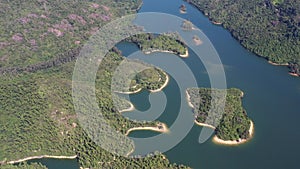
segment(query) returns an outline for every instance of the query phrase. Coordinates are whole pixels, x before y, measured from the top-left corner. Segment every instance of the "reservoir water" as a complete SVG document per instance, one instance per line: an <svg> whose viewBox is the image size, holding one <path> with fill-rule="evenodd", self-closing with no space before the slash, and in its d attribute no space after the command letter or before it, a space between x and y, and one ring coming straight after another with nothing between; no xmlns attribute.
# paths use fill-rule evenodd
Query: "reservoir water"
<svg viewBox="0 0 300 169"><path fill-rule="evenodd" d="M183 164L187 165L193 168L210 169L218 169L222 168L227 169L270 169L280 169L284 168L295 169L299 168L300 136L300 128L299 124L300 114L300 78L292 77L287 74L288 70L286 67L273 66L267 63L267 61L253 54L245 49L232 37L228 31L219 26L214 25L198 10L194 7L180 0L143 0L143 4L139 12L160 12L175 15L192 21L196 26L202 30L211 41L219 54L225 69L227 84L229 88L233 87L241 89L245 94L243 101L243 105L255 125L255 134L253 139L247 143L242 145L232 147L214 144L210 139L202 145L198 143L199 134L202 128L195 125L186 137L177 146L165 153L168 158L172 163ZM209 86L209 82L202 65L194 62L195 57L191 51L191 56L184 61L191 67L196 75L198 83L203 87ZM69 169L78 168L77 160L66 160L45 159L41 160L35 160L48 166L49 169ZM177 88L175 81L172 79L164 91L168 99L168 103L165 112L176 112L177 99L178 93L174 92ZM145 91L141 93L131 96L131 100L136 107L141 110L147 110L149 104L144 101L149 93ZM128 55L133 51L137 50L137 46L127 43L123 43L118 46L122 51L124 55ZM168 113L164 114L158 118L169 125L173 123L177 114ZM157 134L150 131L135 131L130 134L131 137L147 137ZM184 3L187 8L187 14L180 14L179 6Z"/></svg>

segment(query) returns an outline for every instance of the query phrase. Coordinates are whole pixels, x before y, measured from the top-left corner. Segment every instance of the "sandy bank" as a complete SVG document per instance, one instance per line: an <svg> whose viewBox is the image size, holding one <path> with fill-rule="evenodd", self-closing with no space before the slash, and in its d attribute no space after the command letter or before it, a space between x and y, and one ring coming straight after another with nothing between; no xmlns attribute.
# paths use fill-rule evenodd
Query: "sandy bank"
<svg viewBox="0 0 300 169"><path fill-rule="evenodd" d="M187 90L186 91L186 97L188 104L191 108L194 108L194 105L191 103L190 96Z"/></svg>
<svg viewBox="0 0 300 169"><path fill-rule="evenodd" d="M131 128L127 131L125 135L128 135L130 132L138 130L148 130L164 133L168 133L169 131L169 130L166 124L162 123L158 124L157 126L151 127L137 127Z"/></svg>
<svg viewBox="0 0 300 169"><path fill-rule="evenodd" d="M215 25L222 25L224 23L214 21L210 21Z"/></svg>
<svg viewBox="0 0 300 169"><path fill-rule="evenodd" d="M169 81L169 76L164 72L162 73L165 75L166 79L165 83L158 89L152 90L148 90L153 93L161 91L168 85Z"/></svg>
<svg viewBox="0 0 300 169"><path fill-rule="evenodd" d="M290 64L286 63L280 64L272 62L273 61L268 61L269 64L276 66L288 66Z"/></svg>
<svg viewBox="0 0 300 169"><path fill-rule="evenodd" d="M5 162L8 164L13 164L22 162L35 159L49 158L60 159L73 159L77 158L77 155L71 156L59 156L45 155L41 155L39 156L35 156L27 157L22 159L11 161Z"/></svg>
<svg viewBox="0 0 300 169"><path fill-rule="evenodd" d="M297 77L299 77L299 75L295 73L289 73L289 75Z"/></svg>
<svg viewBox="0 0 300 169"><path fill-rule="evenodd" d="M130 105L130 107L122 110L119 110L120 113L127 112L129 112L135 110L135 109L134 105L130 102L128 100L128 102Z"/></svg>
<svg viewBox="0 0 300 169"><path fill-rule="evenodd" d="M172 51L165 50L161 50L155 49L157 50L153 50L144 52L144 54L150 54L156 52L171 53L177 55L178 55L178 54ZM187 50L186 48L185 54L179 54L179 56L185 58L189 56L188 48Z"/></svg>
<svg viewBox="0 0 300 169"><path fill-rule="evenodd" d="M213 126L208 124L198 122L195 120L194 122L198 125L203 127L207 127L212 129L216 129L217 128Z"/></svg>
<svg viewBox="0 0 300 169"><path fill-rule="evenodd" d="M254 125L252 121L251 122L249 130L249 135L251 136L247 139L239 139L238 141L236 140L232 141L234 140L223 140L219 138L216 136L213 137L213 142L217 144L228 145L239 145L244 143L248 141L253 137L254 131Z"/></svg>
<svg viewBox="0 0 300 169"><path fill-rule="evenodd" d="M134 94L139 92L143 89L141 88L140 88L135 91L121 92L123 91L114 91L115 93L124 94Z"/></svg>

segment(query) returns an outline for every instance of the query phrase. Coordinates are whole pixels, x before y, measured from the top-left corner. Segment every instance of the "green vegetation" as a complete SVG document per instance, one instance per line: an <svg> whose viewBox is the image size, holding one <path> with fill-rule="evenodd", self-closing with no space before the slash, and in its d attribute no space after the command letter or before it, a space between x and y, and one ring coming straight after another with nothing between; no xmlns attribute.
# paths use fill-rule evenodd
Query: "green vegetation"
<svg viewBox="0 0 300 169"><path fill-rule="evenodd" d="M300 48L300 0L267 0L263 1L251 0L246 1L238 0L188 0L188 2L192 3L207 15L214 21L222 23L223 26L230 31L233 36L246 48L260 56L261 56L272 62L279 64L284 64L289 63L291 68L295 68L294 64L298 65L296 70L292 70L292 72L299 72Z"/></svg>
<svg viewBox="0 0 300 169"><path fill-rule="evenodd" d="M194 27L193 26L192 22L188 20L184 20L182 23L181 28L184 30L189 31L193 30Z"/></svg>
<svg viewBox="0 0 300 169"><path fill-rule="evenodd" d="M83 44L103 25L113 19L136 11L142 0L111 0L75 1L22 1L2 1L0 7L0 30L1 34L0 41L0 101L0 137L1 141L0 148L0 168L8 169L21 168L34 168L38 169L46 167L37 164L29 164L23 163L15 165L6 164L6 162L23 158L42 155L71 156L77 155L80 166L87 168L126 168L130 166L134 168L188 168L184 166L172 164L160 153L155 153L154 156L142 158L128 158L117 156L106 151L93 142L79 124L73 105L72 96L72 77L75 61ZM104 116L112 127L124 134L129 128L143 126L156 126L157 122L148 123L131 121L123 117L113 106L110 88L113 71L124 58L116 51L108 54L100 65L96 80L96 90L97 100ZM142 87L152 89L158 88L165 79L160 69L142 71L135 79L136 83ZM155 40L155 48L162 44ZM121 103L125 101L120 99ZM159 76L161 79L158 83Z"/></svg>
<svg viewBox="0 0 300 169"><path fill-rule="evenodd" d="M82 129L77 120L72 101L72 88L71 84L74 61L63 65L41 70L34 73L25 73L16 75L0 76L1 104L1 110L0 137L3 141L0 147L0 161L9 161L37 155L64 155L68 156L77 155L80 166L84 167L103 168L125 168L130 165L136 168L141 168L146 166L154 168L184 168L186 167L170 164L164 156L158 153L154 156L140 159L130 159L114 155L104 150L93 142ZM105 118L108 120L111 126L122 133L125 133L129 128L141 126L155 126L157 122L148 123L136 122L130 121L122 116L114 107L111 98L110 85L113 72L117 66L124 58L114 52L110 52L104 59L99 68L96 81L96 93L99 105Z"/></svg>
<svg viewBox="0 0 300 169"><path fill-rule="evenodd" d="M141 0L105 0L81 1L67 1L51 0L51 2L45 1L35 1L31 0L25 1L17 0L15 1L2 1L0 7L0 62L0 69L11 67L16 67L21 68L27 66L36 64L54 59L61 55L66 55L65 53L70 50L80 48L87 40L91 36L102 26L115 18L127 14L135 12L141 3Z"/></svg>
<svg viewBox="0 0 300 169"><path fill-rule="evenodd" d="M9 165L1 166L1 169L47 169L46 167L40 164L36 163L26 164L28 163L20 163L22 164L14 165Z"/></svg>
<svg viewBox="0 0 300 169"><path fill-rule="evenodd" d="M138 46L142 51L146 53L150 53L154 51L168 51L174 53L178 55L183 55L185 54L187 49L185 44L180 36L176 33L169 33L167 34L160 35L146 34L141 34L134 36L133 36L125 40L131 42L132 42L138 45Z"/></svg>
<svg viewBox="0 0 300 169"><path fill-rule="evenodd" d="M153 68L151 69L147 69L137 74L133 80L132 81L130 90L132 91L136 91L137 89L142 88L149 90L155 90L161 88L162 86L166 81L166 76L163 71L157 68Z"/></svg>
<svg viewBox="0 0 300 169"><path fill-rule="evenodd" d="M275 5L279 5L283 3L285 1L283 0L271 0L272 4Z"/></svg>
<svg viewBox="0 0 300 169"><path fill-rule="evenodd" d="M227 89L227 92L225 106L223 114L219 122L220 122L218 126L216 126L215 133L220 139L225 140L234 140L245 139L249 138L250 119L247 115L244 109L243 110L241 99L242 95L242 91L232 88L234 89ZM190 95L190 99L191 103L194 107L194 111L195 117L197 122L204 123L211 125L214 125L215 120L220 112L209 111L211 108L212 94L212 89L204 88L191 88L187 90L189 95ZM223 97L219 97L213 104L217 105L225 100L221 98ZM223 92L222 90L214 89L213 90L216 94ZM207 119L209 113L214 113L209 116L213 117L211 119Z"/></svg>

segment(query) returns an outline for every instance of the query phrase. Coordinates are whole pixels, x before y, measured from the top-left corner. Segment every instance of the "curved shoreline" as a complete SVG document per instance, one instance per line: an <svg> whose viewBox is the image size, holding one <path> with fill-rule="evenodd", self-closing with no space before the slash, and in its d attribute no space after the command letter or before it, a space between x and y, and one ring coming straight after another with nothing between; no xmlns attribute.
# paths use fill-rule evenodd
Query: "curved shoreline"
<svg viewBox="0 0 300 169"><path fill-rule="evenodd" d="M197 46L204 44L202 43L204 42L200 40L202 39L199 39L193 38L194 44Z"/></svg>
<svg viewBox="0 0 300 169"><path fill-rule="evenodd" d="M130 105L130 107L122 110L119 110L120 113L127 112L129 112L135 110L135 108L133 104L129 101L128 102Z"/></svg>
<svg viewBox="0 0 300 169"><path fill-rule="evenodd" d="M254 129L254 123L251 121L250 120L251 125L250 123L249 134L250 135L248 139L240 139L237 141L238 140L232 141L234 140L223 140L219 138L216 136L213 137L213 142L217 144L228 145L232 146L237 145L238 145L248 142L252 137L253 139Z"/></svg>
<svg viewBox="0 0 300 169"><path fill-rule="evenodd" d="M161 91L168 85L169 81L169 75L164 72L162 73L165 75L166 79L164 84L158 89L152 90L148 90L153 93Z"/></svg>
<svg viewBox="0 0 300 169"><path fill-rule="evenodd" d="M152 90L148 90L153 93L161 91L168 85L169 81L169 76L164 72L163 72L166 78L166 80L164 84L158 89ZM138 93L143 89L141 88L137 89L136 91L132 91L131 93L131 91L127 92L118 91L114 91L115 93L124 94L134 94Z"/></svg>
<svg viewBox="0 0 300 169"><path fill-rule="evenodd" d="M295 77L299 77L299 75L295 73L290 73L288 74Z"/></svg>
<svg viewBox="0 0 300 169"><path fill-rule="evenodd" d="M270 64L276 66L288 66L290 64L286 63L280 64L270 61L267 62Z"/></svg>
<svg viewBox="0 0 300 169"><path fill-rule="evenodd" d="M191 101L190 98L190 96L187 90L186 91L186 97L188 104L191 108L194 108L194 106Z"/></svg>
<svg viewBox="0 0 300 169"><path fill-rule="evenodd" d="M149 130L158 132L163 133L168 133L169 131L169 130L166 124L162 123L160 123L162 127L160 130L159 125L158 123L157 126L153 127L135 127L128 129L125 135L126 135L126 136L130 134L130 132L140 130Z"/></svg>
<svg viewBox="0 0 300 169"><path fill-rule="evenodd" d="M141 88L140 88L135 91L121 92L123 91L114 91L115 93L124 94L134 94L139 92L143 89Z"/></svg>
<svg viewBox="0 0 300 169"><path fill-rule="evenodd" d="M212 20L211 23L215 25L222 25L223 23L215 21Z"/></svg>
<svg viewBox="0 0 300 169"><path fill-rule="evenodd" d="M157 49L149 51L143 52L143 53L147 55L153 53L157 52L168 53L174 54L184 58L188 57L189 55L188 49L186 48L185 54L178 54L172 51L166 50L161 50Z"/></svg>
<svg viewBox="0 0 300 169"><path fill-rule="evenodd" d="M49 158L56 159L74 159L78 157L77 155L71 156L61 156L45 155L41 155L39 156L35 156L27 157L22 159L16 160L5 162L3 163L8 164L14 164L19 163L30 160L37 159Z"/></svg>
<svg viewBox="0 0 300 169"><path fill-rule="evenodd" d="M252 51L250 50L250 52L258 56L259 57L261 57L267 60L268 63L275 66L287 66L290 64L286 63L280 64L272 62L273 61L268 61L267 56L260 55L260 54L254 51ZM205 13L203 9L202 9L194 2L186 0L183 1L185 1L196 8L202 13L209 19L211 20L213 19L206 11ZM223 23L219 24L220 22L211 21L211 23L217 26L221 26L228 31L230 30L226 28L223 25ZM291 73L289 73L289 75L297 77L300 77L300 75L295 74ZM238 38L232 35L234 34L230 33L232 37L236 39L237 41L238 39ZM249 49L246 47L244 46L240 43L238 43L247 49L248 51Z"/></svg>
<svg viewBox="0 0 300 169"><path fill-rule="evenodd" d="M203 127L207 127L215 130L217 128L213 126L208 124L198 122L195 120L194 122L198 125Z"/></svg>

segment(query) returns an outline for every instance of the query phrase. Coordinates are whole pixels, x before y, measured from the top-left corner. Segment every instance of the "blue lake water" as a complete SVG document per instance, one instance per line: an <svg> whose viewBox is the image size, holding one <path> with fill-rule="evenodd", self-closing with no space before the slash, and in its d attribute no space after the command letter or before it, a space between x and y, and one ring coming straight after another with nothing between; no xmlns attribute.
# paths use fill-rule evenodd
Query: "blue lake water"
<svg viewBox="0 0 300 169"><path fill-rule="evenodd" d="M203 144L198 143L199 135L202 127L194 126L187 136L174 148L165 153L168 158L172 163L183 164L187 165L193 168L212 169L218 169L222 168L231 169L243 169L264 168L280 169L284 168L295 169L299 168L300 136L300 128L299 124L300 114L300 79L287 75L288 69L285 67L281 67L270 65L263 59L251 53L245 49L232 37L228 31L219 26L214 25L198 10L194 7L180 0L144 0L143 5L139 12L161 12L176 15L183 18L188 19L204 32L211 41L219 54L224 65L228 88L233 87L241 89L245 94L243 101L243 105L255 125L255 134L253 139L248 143L238 146L233 147L218 145L209 140ZM194 61L196 57L191 51L191 56L184 61L191 67L196 75L199 85L205 87L210 86L202 64ZM164 91L168 99L168 103L165 112L176 112L179 107L173 106L179 103L176 82L172 79ZM47 165L49 169L69 169L78 168L77 160L66 160L45 159L41 160L35 160ZM150 107L144 100L148 98L149 93L144 91L131 97L131 100L139 110L145 110ZM118 46L122 51L124 55L128 55L133 51L137 50L137 46L127 43L123 43ZM170 125L173 123L178 113L165 113L158 119ZM150 131L135 131L130 134L131 137L147 137L157 134ZM184 3L187 8L187 14L179 14L179 6Z"/></svg>

